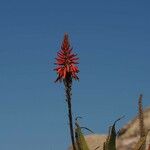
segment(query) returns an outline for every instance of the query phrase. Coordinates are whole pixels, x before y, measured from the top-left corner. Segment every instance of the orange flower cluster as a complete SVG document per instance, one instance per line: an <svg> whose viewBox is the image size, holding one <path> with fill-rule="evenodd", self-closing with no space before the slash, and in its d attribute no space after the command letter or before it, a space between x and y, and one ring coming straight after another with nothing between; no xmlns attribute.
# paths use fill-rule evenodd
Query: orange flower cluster
<svg viewBox="0 0 150 150"><path fill-rule="evenodd" d="M62 79L65 79L67 75L71 75L71 77L75 79L79 79L77 75L76 75L79 71L78 67L75 65L79 63L76 61L80 58L75 57L78 55L72 53L72 48L70 48L70 44L69 41L67 33L66 35L65 33L64 38L61 46L61 50L57 53L56 63L55 63L57 66L54 70L57 72L58 76L55 82L60 81L62 81Z"/></svg>

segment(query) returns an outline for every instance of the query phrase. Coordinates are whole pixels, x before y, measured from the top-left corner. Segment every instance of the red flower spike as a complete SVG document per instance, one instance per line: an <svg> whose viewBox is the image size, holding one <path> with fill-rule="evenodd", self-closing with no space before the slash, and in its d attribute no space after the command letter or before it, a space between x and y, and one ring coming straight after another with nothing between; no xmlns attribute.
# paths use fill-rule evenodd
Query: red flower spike
<svg viewBox="0 0 150 150"><path fill-rule="evenodd" d="M57 72L58 76L55 82L60 81L61 81L66 78L67 75L71 75L71 77L78 80L79 79L77 75L76 75L79 71L78 67L74 65L79 63L76 61L80 58L75 57L78 55L72 53L72 48L70 48L70 44L69 41L67 33L66 35L65 33L64 38L61 46L61 50L58 52L57 53L56 63L55 63L57 66L54 70Z"/></svg>

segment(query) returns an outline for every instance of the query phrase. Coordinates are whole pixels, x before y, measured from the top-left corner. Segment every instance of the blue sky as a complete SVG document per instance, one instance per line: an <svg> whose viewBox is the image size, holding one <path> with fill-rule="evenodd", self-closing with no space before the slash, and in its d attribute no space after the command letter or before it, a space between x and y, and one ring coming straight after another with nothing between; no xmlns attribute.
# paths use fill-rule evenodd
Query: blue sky
<svg viewBox="0 0 150 150"><path fill-rule="evenodd" d="M64 33L67 32L70 36L70 40L75 52L80 57L79 72L80 82L73 82L73 113L74 117L79 115L83 117L81 124L88 127L97 133L107 133L109 127L115 119L123 115L127 116L118 123L118 129L137 113L137 100L140 93L143 93L144 105L145 107L150 105L150 68L150 21L149 17L150 13L150 1L131 0L121 1L120 0L110 1L97 0L93 1L79 1L81 0L72 1L66 0L62 1L54 0L36 1L30 0L22 1L16 0L12 1L8 0L1 0L0 5L0 94L0 149L5 150L66 150L70 142L67 117L67 113L63 85L58 83L53 83L56 78L56 74L53 70L54 66L54 59L62 41Z"/></svg>

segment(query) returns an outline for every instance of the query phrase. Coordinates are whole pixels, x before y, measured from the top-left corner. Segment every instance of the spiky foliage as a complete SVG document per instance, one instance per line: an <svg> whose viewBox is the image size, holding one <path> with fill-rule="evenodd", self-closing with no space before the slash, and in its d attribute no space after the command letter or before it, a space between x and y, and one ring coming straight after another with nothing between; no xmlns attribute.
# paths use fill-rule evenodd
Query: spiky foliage
<svg viewBox="0 0 150 150"><path fill-rule="evenodd" d="M77 146L77 150L89 150L88 146L85 139L80 126L77 121L77 119L75 123L76 127L75 130L75 134Z"/></svg>
<svg viewBox="0 0 150 150"><path fill-rule="evenodd" d="M107 137L106 142L104 142L103 149L104 150L116 150L116 139L117 135L115 127L117 122L123 118L124 116L120 118L115 121L112 127L109 128L109 133Z"/></svg>

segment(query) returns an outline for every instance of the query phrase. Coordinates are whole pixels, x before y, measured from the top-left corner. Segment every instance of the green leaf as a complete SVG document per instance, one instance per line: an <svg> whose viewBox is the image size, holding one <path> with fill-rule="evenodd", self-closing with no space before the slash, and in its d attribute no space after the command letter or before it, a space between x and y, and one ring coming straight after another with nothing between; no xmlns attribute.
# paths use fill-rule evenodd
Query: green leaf
<svg viewBox="0 0 150 150"><path fill-rule="evenodd" d="M81 130L81 128L77 122L76 120L75 126L76 124L75 133L76 141L78 150L91 150L89 149L83 134Z"/></svg>
<svg viewBox="0 0 150 150"><path fill-rule="evenodd" d="M104 142L103 149L104 150L116 150L116 137L117 135L116 131L115 126L118 121L124 117L122 117L118 119L114 122L113 127L112 125L109 129L109 133L108 136L106 140L106 142Z"/></svg>

